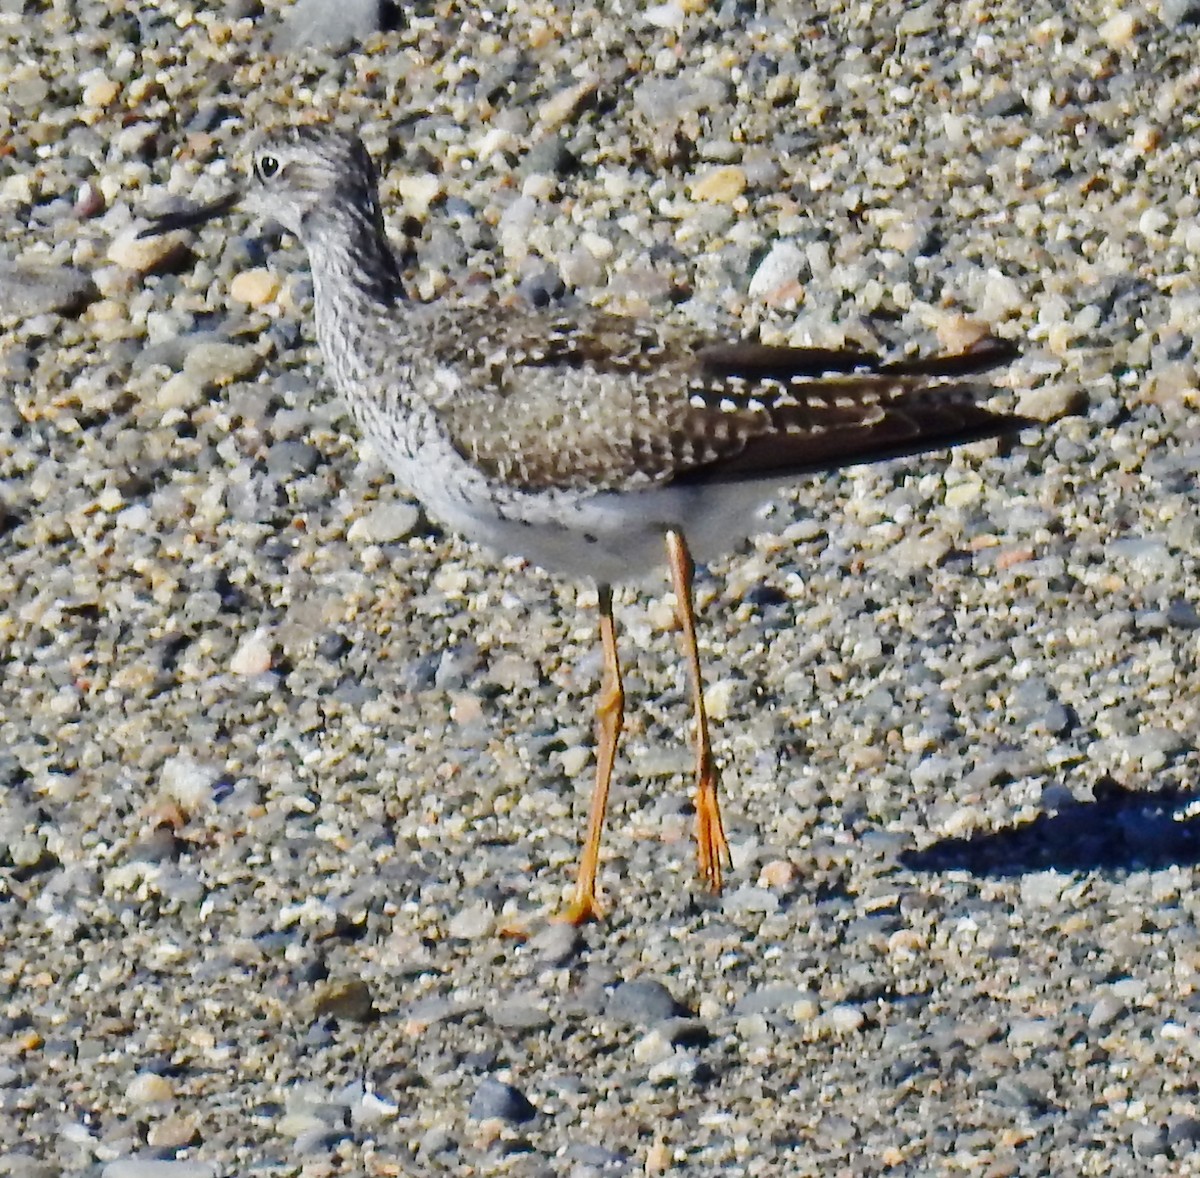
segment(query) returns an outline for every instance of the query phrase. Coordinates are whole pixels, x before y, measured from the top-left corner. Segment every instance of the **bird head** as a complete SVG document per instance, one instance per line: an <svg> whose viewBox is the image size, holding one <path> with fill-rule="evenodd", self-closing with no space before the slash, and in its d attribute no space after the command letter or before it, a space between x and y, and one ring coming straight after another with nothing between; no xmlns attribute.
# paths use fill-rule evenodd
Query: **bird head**
<svg viewBox="0 0 1200 1178"><path fill-rule="evenodd" d="M358 136L342 134L321 126L305 126L274 133L259 140L249 152L248 181L239 189L208 203L155 217L140 236L151 236L202 224L239 207L262 221L273 220L304 241L317 232L326 219L348 209L381 224L377 193L378 173Z"/></svg>

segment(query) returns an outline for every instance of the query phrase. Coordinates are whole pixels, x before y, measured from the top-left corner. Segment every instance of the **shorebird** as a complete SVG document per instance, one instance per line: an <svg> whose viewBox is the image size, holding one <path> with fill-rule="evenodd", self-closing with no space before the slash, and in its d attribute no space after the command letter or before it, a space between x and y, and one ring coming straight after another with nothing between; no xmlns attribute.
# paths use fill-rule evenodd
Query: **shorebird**
<svg viewBox="0 0 1200 1178"><path fill-rule="evenodd" d="M252 152L247 186L211 203L155 218L146 235L193 227L238 207L284 226L307 250L314 285L316 333L325 369L360 430L433 520L484 546L597 585L604 672L597 710L596 776L572 903L564 915L576 924L601 916L597 877L602 829L625 705L613 610L613 586L668 567L689 671L695 730L695 830L700 876L718 893L730 862L705 705L692 595L694 556L710 560L762 529L761 511L782 489L806 475L1011 434L1036 422L983 407L992 390L970 378L1012 360L1017 349L990 337L964 353L892 361L854 350L765 346L756 342L714 343L687 329L590 310L567 314L411 300L386 235L375 167L359 138L322 127L302 127L264 138Z"/></svg>

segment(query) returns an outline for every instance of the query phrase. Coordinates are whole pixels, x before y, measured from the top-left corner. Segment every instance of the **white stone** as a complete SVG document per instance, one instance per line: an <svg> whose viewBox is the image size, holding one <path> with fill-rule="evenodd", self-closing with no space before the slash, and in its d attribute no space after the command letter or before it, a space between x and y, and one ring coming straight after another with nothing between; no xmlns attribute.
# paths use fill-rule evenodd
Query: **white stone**
<svg viewBox="0 0 1200 1178"><path fill-rule="evenodd" d="M270 670L272 663L272 646L265 631L258 629L244 639L230 661L230 671L239 675L256 675L265 673Z"/></svg>
<svg viewBox="0 0 1200 1178"><path fill-rule="evenodd" d="M830 1027L839 1034L852 1034L860 1030L865 1022L865 1016L861 1010L854 1006L839 1004L830 1009L827 1016Z"/></svg>
<svg viewBox="0 0 1200 1178"><path fill-rule="evenodd" d="M219 774L214 767L200 763L189 754L183 753L167 760L163 765L160 777L161 788L186 811L196 811L210 802L212 786Z"/></svg>
<svg viewBox="0 0 1200 1178"><path fill-rule="evenodd" d="M420 510L415 504L404 502L378 504L366 514L354 522L348 530L347 537L352 543L381 544L397 542L411 535L420 522Z"/></svg>
<svg viewBox="0 0 1200 1178"><path fill-rule="evenodd" d="M767 298L786 285L797 282L806 259L802 250L791 242L779 242L769 252L759 265L749 283L748 292L751 299L758 300Z"/></svg>
<svg viewBox="0 0 1200 1178"><path fill-rule="evenodd" d="M469 940L484 937L490 934L495 924L495 914L490 905L477 905L460 910L451 919L448 926L448 935L454 938Z"/></svg>

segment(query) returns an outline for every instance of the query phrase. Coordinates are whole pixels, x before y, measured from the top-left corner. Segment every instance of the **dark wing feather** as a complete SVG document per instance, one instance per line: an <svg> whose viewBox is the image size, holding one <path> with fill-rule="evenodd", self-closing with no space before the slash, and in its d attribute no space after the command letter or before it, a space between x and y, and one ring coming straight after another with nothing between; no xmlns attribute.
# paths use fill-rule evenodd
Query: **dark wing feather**
<svg viewBox="0 0 1200 1178"><path fill-rule="evenodd" d="M696 367L702 376L715 381L726 379L757 380L792 380L850 373L863 369L877 369L880 360L872 354L852 349L828 349L775 346L745 342L706 346L696 353Z"/></svg>
<svg viewBox="0 0 1200 1178"><path fill-rule="evenodd" d="M1021 354L1015 343L989 336L978 340L963 352L950 355L939 355L910 358L880 365L878 371L895 375L958 378L983 373L1010 363Z"/></svg>
<svg viewBox="0 0 1200 1178"><path fill-rule="evenodd" d="M813 381L806 389L803 402L769 401L759 413L758 429L750 429L738 452L676 473L674 483L729 482L759 479L780 479L935 450L1012 433L1036 423L1027 418L993 413L974 402L988 390L965 384L932 384L918 378L870 374L863 377Z"/></svg>
<svg viewBox="0 0 1200 1178"><path fill-rule="evenodd" d="M884 363L865 353L827 353L815 350L750 346L745 374L755 377L755 385L745 386L736 367L738 345L727 348L726 376L690 400L701 418L688 424L703 430L705 416L720 411L755 415L757 428L747 427L744 443L736 452L676 473L673 482L724 482L788 477L915 454L1013 433L1037 423L1024 417L994 413L979 404L992 390L961 379L1007 364L1020 353L1014 344L987 336L962 353L911 358ZM837 365L841 356L857 358L856 375L814 375L815 364L830 363L826 371L850 371ZM760 374L770 369L775 377L764 382Z"/></svg>

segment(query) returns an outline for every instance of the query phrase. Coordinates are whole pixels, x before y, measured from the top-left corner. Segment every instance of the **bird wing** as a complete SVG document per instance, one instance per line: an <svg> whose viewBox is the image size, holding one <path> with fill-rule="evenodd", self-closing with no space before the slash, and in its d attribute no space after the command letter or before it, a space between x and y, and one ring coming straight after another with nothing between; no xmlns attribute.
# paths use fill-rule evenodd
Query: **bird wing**
<svg viewBox="0 0 1200 1178"><path fill-rule="evenodd" d="M665 484L775 479L958 444L1020 429L1029 422L991 412L977 404L991 390L966 378L1009 361L1016 353L1011 345L989 340L972 352L889 364L861 351L776 347L749 342L710 345L700 335L609 314L522 316L478 310L470 322L436 334L433 359L444 375L430 401L455 448L490 477L526 489L627 490Z"/></svg>

